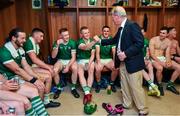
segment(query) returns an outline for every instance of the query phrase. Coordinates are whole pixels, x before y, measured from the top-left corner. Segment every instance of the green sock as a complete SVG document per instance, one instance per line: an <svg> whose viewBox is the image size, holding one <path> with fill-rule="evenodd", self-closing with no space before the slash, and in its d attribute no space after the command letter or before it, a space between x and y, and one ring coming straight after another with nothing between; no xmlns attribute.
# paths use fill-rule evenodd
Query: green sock
<svg viewBox="0 0 180 116"><path fill-rule="evenodd" d="M76 88L76 84L73 84L72 82L71 86L71 90L77 89Z"/></svg>
<svg viewBox="0 0 180 116"><path fill-rule="evenodd" d="M100 81L96 83L98 84L96 85L101 85Z"/></svg>
<svg viewBox="0 0 180 116"><path fill-rule="evenodd" d="M167 85L168 86L174 86L174 82L170 81L169 81Z"/></svg>
<svg viewBox="0 0 180 116"><path fill-rule="evenodd" d="M155 85L152 81L151 79L147 81L148 83L151 87L155 87Z"/></svg>
<svg viewBox="0 0 180 116"><path fill-rule="evenodd" d="M114 81L110 81L110 85L114 85Z"/></svg>
<svg viewBox="0 0 180 116"><path fill-rule="evenodd" d="M87 86L85 86L84 85L83 90L85 94L85 95L90 93L91 88Z"/></svg>
<svg viewBox="0 0 180 116"><path fill-rule="evenodd" d="M44 104L46 104L50 103L49 94L44 94Z"/></svg>
<svg viewBox="0 0 180 116"><path fill-rule="evenodd" d="M29 109L25 111L26 116L36 116L37 115L34 109L32 108Z"/></svg>
<svg viewBox="0 0 180 116"><path fill-rule="evenodd" d="M36 115L43 116L48 116L48 112L46 110L42 101L39 96L37 96L33 98L32 97L31 102L32 106L36 112L38 114Z"/></svg>
<svg viewBox="0 0 180 116"><path fill-rule="evenodd" d="M61 84L60 83L56 85L57 89L60 90L61 90Z"/></svg>

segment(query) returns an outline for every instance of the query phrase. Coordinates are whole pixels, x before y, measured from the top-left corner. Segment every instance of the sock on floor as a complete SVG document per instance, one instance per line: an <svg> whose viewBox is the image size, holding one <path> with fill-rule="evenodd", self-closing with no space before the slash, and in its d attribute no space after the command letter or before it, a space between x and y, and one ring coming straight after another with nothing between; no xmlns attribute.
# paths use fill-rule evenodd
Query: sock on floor
<svg viewBox="0 0 180 116"><path fill-rule="evenodd" d="M33 98L32 97L31 102L32 106L37 114L37 115L42 116L48 116L48 112L47 112L41 99L39 96L37 96Z"/></svg>
<svg viewBox="0 0 180 116"><path fill-rule="evenodd" d="M34 109L32 108L29 109L25 111L26 116L36 116L37 115Z"/></svg>

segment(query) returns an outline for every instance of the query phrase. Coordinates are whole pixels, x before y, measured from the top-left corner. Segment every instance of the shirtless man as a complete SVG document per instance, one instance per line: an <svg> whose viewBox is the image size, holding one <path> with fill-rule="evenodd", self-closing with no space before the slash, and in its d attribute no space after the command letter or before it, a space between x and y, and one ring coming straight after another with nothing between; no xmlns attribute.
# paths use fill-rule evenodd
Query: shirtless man
<svg viewBox="0 0 180 116"><path fill-rule="evenodd" d="M175 27L169 27L168 30L168 38L171 42L171 46L170 51L171 55L171 59L180 64L180 49L178 41L176 39L176 35L177 33Z"/></svg>
<svg viewBox="0 0 180 116"><path fill-rule="evenodd" d="M150 41L150 46L149 44L150 50L150 54L153 60L153 66L157 71L156 70L156 75L158 83L158 85L160 92L163 97L164 93L163 88L161 81L162 83L162 79L163 75L162 74L163 68L167 68L174 69L174 71L169 82L168 83L166 89L176 94L180 94L179 93L176 89L174 85L174 82L179 75L180 73L180 65L173 61L171 61L170 54L170 45L171 43L167 37L167 27L162 27L160 30L160 35L152 38Z"/></svg>

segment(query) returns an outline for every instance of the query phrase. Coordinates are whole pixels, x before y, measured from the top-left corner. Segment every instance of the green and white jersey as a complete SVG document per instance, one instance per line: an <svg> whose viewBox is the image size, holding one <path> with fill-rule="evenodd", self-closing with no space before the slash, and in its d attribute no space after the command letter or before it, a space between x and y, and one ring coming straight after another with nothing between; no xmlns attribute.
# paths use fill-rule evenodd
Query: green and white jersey
<svg viewBox="0 0 180 116"><path fill-rule="evenodd" d="M112 48L115 48L115 45L109 45L103 46L99 44L96 44L96 46L100 46L100 58L103 59L112 59L113 57L112 52ZM101 36L98 36L102 39L105 39ZM112 39L111 35L108 39Z"/></svg>
<svg viewBox="0 0 180 116"><path fill-rule="evenodd" d="M91 52L95 50L95 46L94 45L91 49L85 50L84 50L77 48L77 58L78 60L85 59L90 59L91 55ZM85 43L84 39L80 38L77 43L77 47L81 44L86 44L91 42L92 41L94 40L90 39L89 39L87 43Z"/></svg>
<svg viewBox="0 0 180 116"><path fill-rule="evenodd" d="M25 50L24 52L23 48L15 49L12 43L11 42L7 42L4 46L0 48L0 54L1 52L0 59L0 73L7 76L9 81L11 79L12 79L14 75L17 75L4 65L12 62L16 62L20 67L22 67L21 63L23 58L24 60L25 58Z"/></svg>
<svg viewBox="0 0 180 116"><path fill-rule="evenodd" d="M58 49L58 53L56 57L59 59L66 60L70 60L72 57L72 53L76 53L76 43L73 39L69 39L69 40L66 44L62 43L60 44ZM53 44L53 49L57 49L57 42L56 40Z"/></svg>
<svg viewBox="0 0 180 116"><path fill-rule="evenodd" d="M33 63L29 56L28 57L28 53L33 52L37 55L39 55L40 48L38 43L37 45L32 37L29 37L24 44L24 46L23 47L26 53L26 58L29 65L32 65Z"/></svg>

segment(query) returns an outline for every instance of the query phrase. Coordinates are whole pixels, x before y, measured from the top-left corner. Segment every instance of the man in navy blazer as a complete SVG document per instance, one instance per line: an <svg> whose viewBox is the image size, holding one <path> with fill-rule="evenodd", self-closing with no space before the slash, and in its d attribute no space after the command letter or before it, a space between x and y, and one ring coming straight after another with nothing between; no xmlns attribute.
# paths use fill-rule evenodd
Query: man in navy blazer
<svg viewBox="0 0 180 116"><path fill-rule="evenodd" d="M139 111L139 115L144 115L148 114L148 108L146 107L144 89L143 91L142 84L142 78L143 80L142 71L145 66L142 48L143 48L144 44L143 36L141 32L141 30L137 23L128 20L126 12L124 8L119 6L115 6L112 10L112 14L113 22L118 26L118 30L116 34L113 39L105 40L101 40L96 36L94 36L94 40L101 43L101 45L103 45L116 44L115 65L116 68L120 67L121 83L122 91L123 103L123 107L128 108L130 108L134 102Z"/></svg>

